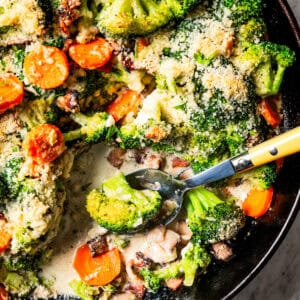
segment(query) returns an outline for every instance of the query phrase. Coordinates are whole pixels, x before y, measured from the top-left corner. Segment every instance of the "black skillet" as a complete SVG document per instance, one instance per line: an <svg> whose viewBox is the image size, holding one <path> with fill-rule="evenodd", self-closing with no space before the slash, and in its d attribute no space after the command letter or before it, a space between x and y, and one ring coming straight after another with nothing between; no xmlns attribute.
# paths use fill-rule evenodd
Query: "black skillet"
<svg viewBox="0 0 300 300"><path fill-rule="evenodd" d="M145 299L169 300L176 299L192 299L201 300L230 299L254 278L272 256L287 233L299 209L300 195L300 154L285 158L283 167L275 185L276 194L273 201L272 208L266 215L255 222L249 220L246 227L232 244L234 256L228 263L213 262L206 274L201 276L192 288L183 288L175 292L164 289L160 290L157 294L147 293ZM296 126L300 125L300 30L296 20L286 0L265 0L264 14L267 23L270 40L287 45L296 52L297 60L294 66L286 72L282 88L284 119L281 131L283 132ZM56 299L76 299L75 297L59 296Z"/></svg>
<svg viewBox="0 0 300 300"><path fill-rule="evenodd" d="M168 290L162 290L156 295L148 293L145 299L194 299L201 300L230 299L254 278L272 256L287 233L300 207L300 154L285 158L283 167L275 184L276 193L273 201L272 208L266 215L255 222L249 221L245 229L232 244L233 251L235 255L233 259L226 263L214 262L206 274L201 276L193 288L181 290L171 294ZM297 60L294 66L286 72L282 88L284 119L281 131L283 132L296 126L300 125L300 30L296 20L286 0L265 0L264 13L270 40L279 43L287 45L296 52Z"/></svg>

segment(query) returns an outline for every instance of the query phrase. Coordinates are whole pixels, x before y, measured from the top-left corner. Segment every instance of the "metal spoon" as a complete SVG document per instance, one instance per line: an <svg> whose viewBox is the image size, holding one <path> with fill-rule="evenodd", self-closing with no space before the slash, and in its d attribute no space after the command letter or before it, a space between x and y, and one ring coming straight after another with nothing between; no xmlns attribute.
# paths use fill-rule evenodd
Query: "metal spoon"
<svg viewBox="0 0 300 300"><path fill-rule="evenodd" d="M176 203L176 207L172 214L159 221L159 223L167 225L175 219L181 210L183 199L185 192L198 186L216 181L233 175L236 173L244 171L270 162L295 153L300 152L300 126L293 129L264 142L235 157L226 160L192 177L185 180L179 180L168 174L162 171L154 169L141 169L133 172L126 175L126 179L133 188L140 189L151 189L159 192L164 199L173 199ZM144 227L145 223L140 228Z"/></svg>

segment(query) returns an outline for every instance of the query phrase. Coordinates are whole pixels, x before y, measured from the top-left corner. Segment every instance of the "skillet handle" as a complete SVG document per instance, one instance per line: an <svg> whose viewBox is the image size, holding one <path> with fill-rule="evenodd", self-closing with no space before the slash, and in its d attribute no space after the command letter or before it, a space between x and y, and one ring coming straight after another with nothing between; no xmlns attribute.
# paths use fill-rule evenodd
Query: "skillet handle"
<svg viewBox="0 0 300 300"><path fill-rule="evenodd" d="M252 167L256 167L270 162L278 159L295 153L300 152L300 126L284 133L251 148L248 152L234 158L231 161L236 171L242 171Z"/></svg>

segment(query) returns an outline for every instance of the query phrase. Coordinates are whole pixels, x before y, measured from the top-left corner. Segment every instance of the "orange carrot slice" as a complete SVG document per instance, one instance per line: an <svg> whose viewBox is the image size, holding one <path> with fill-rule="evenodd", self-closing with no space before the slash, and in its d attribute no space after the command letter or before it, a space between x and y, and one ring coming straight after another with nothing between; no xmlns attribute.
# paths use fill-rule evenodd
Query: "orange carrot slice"
<svg viewBox="0 0 300 300"><path fill-rule="evenodd" d="M39 164L48 163L54 160L62 154L65 149L64 139L62 134L59 128L51 124L41 124L36 126L29 132L24 141L23 145L26 155Z"/></svg>
<svg viewBox="0 0 300 300"><path fill-rule="evenodd" d="M74 44L70 46L69 51L70 56L80 67L91 70L99 68L105 65L110 59L112 55L113 51L111 46L104 38L98 38L93 41L86 44Z"/></svg>
<svg viewBox="0 0 300 300"><path fill-rule="evenodd" d="M8 293L5 288L1 283L0 286L0 300L9 300L9 296Z"/></svg>
<svg viewBox="0 0 300 300"><path fill-rule="evenodd" d="M139 53L150 44L149 43L145 38L138 38L136 41L137 53Z"/></svg>
<svg viewBox="0 0 300 300"><path fill-rule="evenodd" d="M105 285L109 283L113 280L120 274L121 270L121 257L118 249L115 248L96 257L92 257L91 251L86 243L77 249L74 259L73 264L74 269L76 270L82 280L89 285L97 286L101 286Z"/></svg>
<svg viewBox="0 0 300 300"><path fill-rule="evenodd" d="M24 92L23 83L14 75L10 73L5 73L0 75L0 113L2 113L18 104L23 100Z"/></svg>
<svg viewBox="0 0 300 300"><path fill-rule="evenodd" d="M255 189L251 190L246 199L243 203L242 208L243 210L246 215L251 217L256 218L263 216L269 209L272 201L273 193L273 189L272 187L266 190L257 190Z"/></svg>
<svg viewBox="0 0 300 300"><path fill-rule="evenodd" d="M271 103L266 99L263 99L261 103L260 104L260 110L262 115L266 121L270 126L274 127L278 126L281 122L281 120L280 116L276 110L276 109L272 107Z"/></svg>
<svg viewBox="0 0 300 300"><path fill-rule="evenodd" d="M50 46L44 46L42 45L37 47L26 55L24 62L23 71L25 76L31 84L37 85L39 87L45 89L50 89L55 88L63 84L69 75L69 66L67 58L64 52L58 48Z"/></svg>
<svg viewBox="0 0 300 300"><path fill-rule="evenodd" d="M129 113L136 110L141 103L142 99L141 95L138 93L132 90L127 90L123 93L115 100L108 106L107 111L109 113L112 115L116 122L120 120L126 116Z"/></svg>
<svg viewBox="0 0 300 300"><path fill-rule="evenodd" d="M10 244L12 237L8 230L7 231L6 224L7 224L5 220L4 219L0 219L0 252L2 252L6 250L10 245Z"/></svg>

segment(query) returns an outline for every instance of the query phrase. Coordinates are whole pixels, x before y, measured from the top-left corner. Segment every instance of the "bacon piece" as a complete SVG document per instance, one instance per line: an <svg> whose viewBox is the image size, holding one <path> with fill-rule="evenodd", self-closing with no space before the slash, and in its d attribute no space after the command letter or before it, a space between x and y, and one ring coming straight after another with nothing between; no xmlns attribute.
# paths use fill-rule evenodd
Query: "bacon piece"
<svg viewBox="0 0 300 300"><path fill-rule="evenodd" d="M79 105L77 101L79 96L79 94L76 90L72 90L63 96L58 97L56 101L56 103L58 107L66 112L72 112L72 113L80 111L79 110Z"/></svg>
<svg viewBox="0 0 300 300"><path fill-rule="evenodd" d="M186 160L184 160L176 156L176 158L175 156L172 160L172 166L173 168L182 167L186 167L190 166L190 162Z"/></svg>
<svg viewBox="0 0 300 300"><path fill-rule="evenodd" d="M103 253L107 252L109 250L106 238L107 237L99 235L97 236L91 240L90 239L87 243L91 251L92 255L92 257L95 257L102 254Z"/></svg>
<svg viewBox="0 0 300 300"><path fill-rule="evenodd" d="M226 261L230 259L232 255L233 255L232 250L226 243L222 242L219 242L212 245L212 247L214 256L219 260L221 260Z"/></svg>
<svg viewBox="0 0 300 300"><path fill-rule="evenodd" d="M122 165L124 161L124 156L126 152L126 150L119 148L113 148L109 153L107 159L111 165L119 169Z"/></svg>
<svg viewBox="0 0 300 300"><path fill-rule="evenodd" d="M171 278L166 281L166 286L171 289L175 291L182 285L183 279L181 278Z"/></svg>
<svg viewBox="0 0 300 300"><path fill-rule="evenodd" d="M64 33L68 36L70 35L69 28L68 28L79 16L79 11L77 8L80 6L81 2L80 0L62 0L60 4L59 11L59 24L62 31Z"/></svg>

